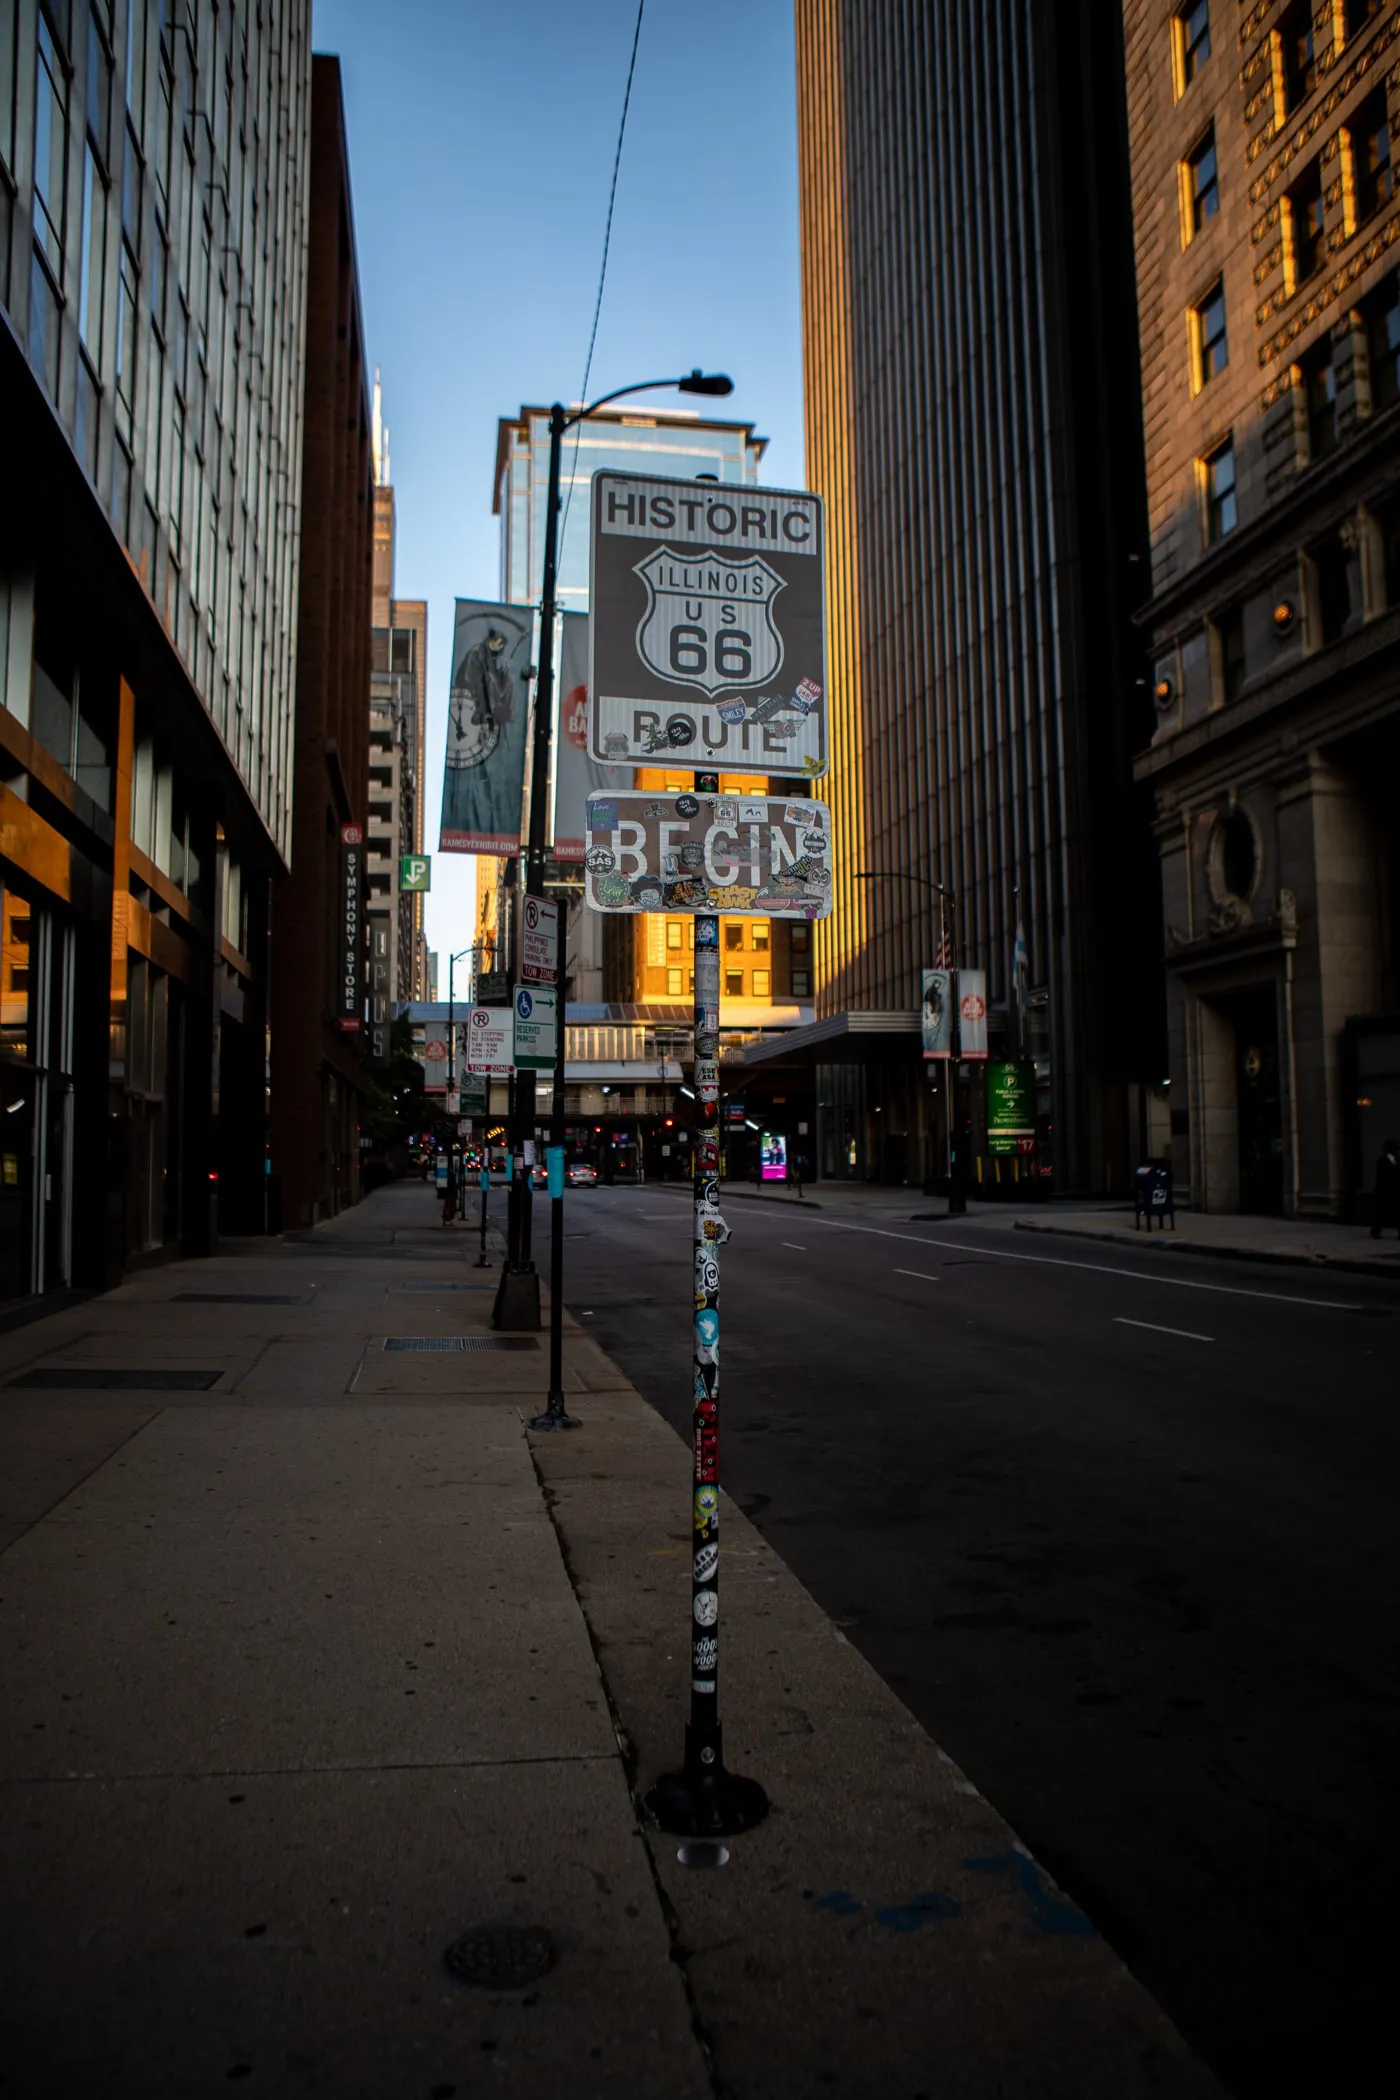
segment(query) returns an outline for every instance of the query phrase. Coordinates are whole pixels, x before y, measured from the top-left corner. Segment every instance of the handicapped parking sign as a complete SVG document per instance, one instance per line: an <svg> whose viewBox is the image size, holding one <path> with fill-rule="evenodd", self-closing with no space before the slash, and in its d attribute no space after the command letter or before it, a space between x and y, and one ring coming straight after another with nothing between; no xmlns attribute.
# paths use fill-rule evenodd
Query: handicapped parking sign
<svg viewBox="0 0 1400 2100"><path fill-rule="evenodd" d="M556 1057L557 993L552 987L516 986L514 997L515 1064L519 1070L553 1071Z"/></svg>

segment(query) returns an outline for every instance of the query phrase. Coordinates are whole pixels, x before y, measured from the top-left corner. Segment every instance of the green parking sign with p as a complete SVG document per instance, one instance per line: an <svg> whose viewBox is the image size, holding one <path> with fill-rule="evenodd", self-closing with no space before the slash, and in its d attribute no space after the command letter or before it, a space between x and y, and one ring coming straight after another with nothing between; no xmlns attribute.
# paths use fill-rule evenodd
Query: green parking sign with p
<svg viewBox="0 0 1400 2100"><path fill-rule="evenodd" d="M407 855L400 858L400 891L405 892L428 893L431 888L431 855Z"/></svg>

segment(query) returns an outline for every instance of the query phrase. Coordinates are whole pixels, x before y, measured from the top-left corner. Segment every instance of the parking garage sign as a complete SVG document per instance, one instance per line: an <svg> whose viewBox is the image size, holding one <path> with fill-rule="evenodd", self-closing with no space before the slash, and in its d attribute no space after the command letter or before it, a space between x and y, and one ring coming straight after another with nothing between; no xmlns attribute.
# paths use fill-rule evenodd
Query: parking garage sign
<svg viewBox="0 0 1400 2100"><path fill-rule="evenodd" d="M593 475L590 586L590 751L596 760L819 778L827 768L823 515L820 498L806 493L602 471Z"/></svg>

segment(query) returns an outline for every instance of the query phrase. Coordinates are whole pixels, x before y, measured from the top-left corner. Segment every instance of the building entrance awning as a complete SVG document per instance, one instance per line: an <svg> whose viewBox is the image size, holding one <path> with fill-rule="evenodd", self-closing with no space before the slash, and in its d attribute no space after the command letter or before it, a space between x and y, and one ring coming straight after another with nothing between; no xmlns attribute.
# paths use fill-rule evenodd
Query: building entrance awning
<svg viewBox="0 0 1400 2100"><path fill-rule="evenodd" d="M746 1045L741 1054L725 1058L726 1069L739 1065L748 1068L774 1064L866 1063L907 1056L918 1053L921 1022L917 1011L846 1011L789 1031L778 1038Z"/></svg>

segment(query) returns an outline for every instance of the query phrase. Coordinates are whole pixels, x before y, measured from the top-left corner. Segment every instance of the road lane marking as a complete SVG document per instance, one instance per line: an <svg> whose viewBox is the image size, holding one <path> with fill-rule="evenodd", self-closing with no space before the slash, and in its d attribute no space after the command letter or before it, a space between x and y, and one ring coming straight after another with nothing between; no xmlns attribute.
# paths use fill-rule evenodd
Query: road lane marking
<svg viewBox="0 0 1400 2100"><path fill-rule="evenodd" d="M783 1242L782 1245L795 1251L807 1251L806 1247L798 1243L787 1242Z"/></svg>
<svg viewBox="0 0 1400 2100"><path fill-rule="evenodd" d="M937 1282L941 1279L923 1272L916 1272L905 1269L896 1268L893 1273L922 1280Z"/></svg>
<svg viewBox="0 0 1400 2100"><path fill-rule="evenodd" d="M1209 1343L1213 1343L1215 1338L1191 1331L1178 1329L1150 1322L1135 1320L1121 1316L1115 1316L1114 1324L1122 1324L1151 1331Z"/></svg>
<svg viewBox="0 0 1400 2100"><path fill-rule="evenodd" d="M1015 1252L974 1241L935 1241L924 1237L824 1219L813 1221L829 1229L889 1238L935 1250L944 1248L965 1253L971 1247L988 1258L1013 1260L1034 1265L1056 1266L1120 1277L1133 1282L1237 1296L1310 1308L1354 1312L1359 1308L1352 1302L1318 1300L1289 1293L1273 1293L1159 1274L1151 1275L1098 1263L1081 1262L1065 1258Z"/></svg>

